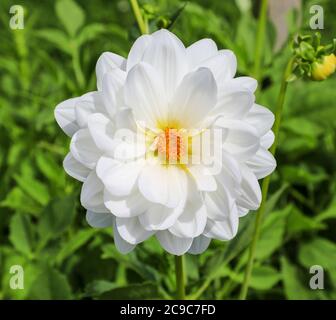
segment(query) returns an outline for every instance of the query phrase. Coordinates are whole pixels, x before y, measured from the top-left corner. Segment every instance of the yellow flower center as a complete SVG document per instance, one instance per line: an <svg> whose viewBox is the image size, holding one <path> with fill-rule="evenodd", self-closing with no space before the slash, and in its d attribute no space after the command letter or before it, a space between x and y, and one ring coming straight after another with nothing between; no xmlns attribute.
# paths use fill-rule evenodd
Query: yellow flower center
<svg viewBox="0 0 336 320"><path fill-rule="evenodd" d="M158 135L157 139L157 146L158 156L163 160L168 163L176 163L180 162L187 153L187 138L183 131L184 130L179 130L171 128L166 128L163 132Z"/></svg>

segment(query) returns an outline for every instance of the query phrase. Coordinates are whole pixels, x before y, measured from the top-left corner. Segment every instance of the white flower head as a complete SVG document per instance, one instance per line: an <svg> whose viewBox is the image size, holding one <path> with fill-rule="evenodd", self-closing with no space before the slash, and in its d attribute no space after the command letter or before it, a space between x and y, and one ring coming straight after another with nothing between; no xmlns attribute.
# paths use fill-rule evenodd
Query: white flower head
<svg viewBox="0 0 336 320"><path fill-rule="evenodd" d="M231 240L237 233L239 217L259 208L261 196L258 180L270 174L276 166L274 158L267 149L273 144L274 136L271 130L274 120L273 114L267 109L254 103L257 81L249 77L234 77L236 72L236 57L231 50L218 50L216 45L211 39L203 39L186 48L176 36L167 30L162 29L150 35L143 35L135 41L127 58L108 52L102 54L98 60L96 68L98 90L60 103L55 110L56 120L65 133L71 137L70 151L64 161L64 168L69 175L82 182L81 203L87 210L87 222L94 227L113 226L115 243L120 252L127 253L139 243L154 235L166 251L176 255L188 253L198 254L206 250L212 238L223 240Z"/></svg>

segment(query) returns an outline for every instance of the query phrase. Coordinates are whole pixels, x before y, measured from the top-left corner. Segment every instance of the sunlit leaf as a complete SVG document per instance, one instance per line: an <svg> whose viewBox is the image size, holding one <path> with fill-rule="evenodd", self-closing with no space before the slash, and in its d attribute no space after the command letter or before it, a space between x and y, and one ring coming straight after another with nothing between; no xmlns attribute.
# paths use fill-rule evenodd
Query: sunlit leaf
<svg viewBox="0 0 336 320"><path fill-rule="evenodd" d="M85 19L85 13L81 7L73 0L57 0L55 7L56 13L58 18L61 22L71 37L75 36L79 29L83 26Z"/></svg>
<svg viewBox="0 0 336 320"><path fill-rule="evenodd" d="M17 213L12 218L10 224L10 233L9 238L12 243L17 250L22 253L29 257L32 255L34 242L33 226L28 215L21 214Z"/></svg>

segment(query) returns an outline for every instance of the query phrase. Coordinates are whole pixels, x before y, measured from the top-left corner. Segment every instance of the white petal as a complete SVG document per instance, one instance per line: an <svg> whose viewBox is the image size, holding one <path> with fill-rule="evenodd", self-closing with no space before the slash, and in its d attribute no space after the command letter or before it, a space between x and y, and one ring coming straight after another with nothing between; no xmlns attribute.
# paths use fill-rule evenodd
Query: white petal
<svg viewBox="0 0 336 320"><path fill-rule="evenodd" d="M226 188L221 185L219 185L216 192L208 192L204 193L204 203L206 207L207 215L210 219L217 220L223 220L228 218L235 205L234 199Z"/></svg>
<svg viewBox="0 0 336 320"><path fill-rule="evenodd" d="M215 221L215 220L208 219L207 225L205 229L204 235L208 237L217 239L222 240L231 240L237 233L238 229L239 219L237 210L237 206L233 206L233 208L231 212L230 211L230 215L227 219Z"/></svg>
<svg viewBox="0 0 336 320"><path fill-rule="evenodd" d="M242 77L238 77L231 80L233 85L235 85L239 87L242 87L252 93L254 93L257 88L258 84L257 80L253 78L244 76Z"/></svg>
<svg viewBox="0 0 336 320"><path fill-rule="evenodd" d="M127 109L120 110L115 116L115 120L116 128L119 129L128 129L134 132L137 132L137 126L131 109L127 108Z"/></svg>
<svg viewBox="0 0 336 320"><path fill-rule="evenodd" d="M104 191L104 204L115 216L123 218L128 218L132 217L137 216L144 213L148 208L149 204L140 193L139 191L136 191L127 196L119 197L113 196L106 188Z"/></svg>
<svg viewBox="0 0 336 320"><path fill-rule="evenodd" d="M102 96L106 110L112 118L118 110L123 106L123 86L125 82L126 78L126 72L120 69L116 69L115 71L105 73L102 84Z"/></svg>
<svg viewBox="0 0 336 320"><path fill-rule="evenodd" d="M63 167L67 174L76 179L82 182L84 182L91 171L91 170L84 166L73 157L69 151L63 162Z"/></svg>
<svg viewBox="0 0 336 320"><path fill-rule="evenodd" d="M145 138L145 136L142 136L142 132L137 135L134 133L127 131L127 137L136 142L134 143L127 141L122 140L117 137L112 141L114 142L113 147L113 152L108 153L113 156L113 158L123 161L134 161L140 158L145 156L147 149Z"/></svg>
<svg viewBox="0 0 336 320"><path fill-rule="evenodd" d="M85 181L82 186L80 198L81 203L83 207L90 211L100 213L105 212L109 212L104 205L103 192L103 185L93 170Z"/></svg>
<svg viewBox="0 0 336 320"><path fill-rule="evenodd" d="M192 245L188 251L188 253L195 255L197 255L203 253L208 247L211 241L211 239L202 235L199 236L193 239Z"/></svg>
<svg viewBox="0 0 336 320"><path fill-rule="evenodd" d="M246 164L252 171L255 175L256 175L257 179L261 179L273 172L276 166L276 162L272 154L268 151L261 147L253 157L246 162Z"/></svg>
<svg viewBox="0 0 336 320"><path fill-rule="evenodd" d="M197 124L204 119L205 115L215 106L217 99L217 85L210 70L206 68L201 68L196 71L190 73L185 76L178 88L170 105L169 112L169 117L170 121L175 122L181 121L183 128L197 128Z"/></svg>
<svg viewBox="0 0 336 320"><path fill-rule="evenodd" d="M101 155L101 151L97 148L90 134L88 129L79 129L74 135L71 140L70 147L71 152L74 158L88 168L93 169Z"/></svg>
<svg viewBox="0 0 336 320"><path fill-rule="evenodd" d="M269 149L274 142L274 133L272 131L268 131L265 135L261 137L260 142L261 146L265 148L265 149Z"/></svg>
<svg viewBox="0 0 336 320"><path fill-rule="evenodd" d="M189 46L186 50L187 58L191 67L193 67L198 65L203 61L217 54L218 51L216 43L213 40L209 39L202 39L198 41Z"/></svg>
<svg viewBox="0 0 336 320"><path fill-rule="evenodd" d="M117 112L115 118L115 133L113 139L113 143L109 145L109 148L114 150L107 152L114 157L113 158L121 160L134 160L145 156L147 149L148 137L146 137L146 131L138 130L137 125L134 119L133 115L132 110L128 109L124 109Z"/></svg>
<svg viewBox="0 0 336 320"><path fill-rule="evenodd" d="M104 184L106 188L112 195L117 196L125 196L130 194L138 178L138 176L143 165L141 161L123 162L104 156L102 156L99 160L97 164L96 171L98 176Z"/></svg>
<svg viewBox="0 0 336 320"><path fill-rule="evenodd" d="M206 209L200 194L195 187L188 191L188 195L189 194L187 202L182 214L178 218L174 225L169 228L169 231L173 234L179 237L188 238L194 238L198 236L203 232L206 225L207 219L207 214ZM191 182L189 188L189 190L191 186Z"/></svg>
<svg viewBox="0 0 336 320"><path fill-rule="evenodd" d="M81 98L72 98L62 102L56 106L54 113L55 118L58 124L67 135L71 137L78 129L79 131L79 127L76 121L75 112L75 105L79 100Z"/></svg>
<svg viewBox="0 0 336 320"><path fill-rule="evenodd" d="M144 126L155 127L157 126L158 121L165 119L167 114L167 103L165 97L165 92L161 80L153 67L148 64L142 62L133 67L132 69L128 74L125 85L124 92L125 103L133 110L136 120L142 122Z"/></svg>
<svg viewBox="0 0 336 320"><path fill-rule="evenodd" d="M216 180L212 174L211 173L209 169L202 165L196 165L188 167L188 170L191 174L193 178L194 178L197 185L198 190L203 191L214 191L217 189L217 185Z"/></svg>
<svg viewBox="0 0 336 320"><path fill-rule="evenodd" d="M112 214L110 212L106 212L100 213L94 212L87 210L86 217L86 219L89 225L95 228L103 228L108 227L113 225L114 218Z"/></svg>
<svg viewBox="0 0 336 320"><path fill-rule="evenodd" d="M260 145L260 140L257 132L255 128L243 121L239 120L229 120L222 117L216 121L215 125L228 130L226 139L223 144L223 150L234 156L241 161L251 158L257 151Z"/></svg>
<svg viewBox="0 0 336 320"><path fill-rule="evenodd" d="M238 211L238 215L239 217L243 217L249 213L249 209L244 208L239 206L237 206Z"/></svg>
<svg viewBox="0 0 336 320"><path fill-rule="evenodd" d="M98 113L94 113L88 117L88 127L91 136L94 141L95 145L103 152L107 152L111 151L112 153L113 148L116 144L113 139L115 131L115 127L111 120L102 114Z"/></svg>
<svg viewBox="0 0 336 320"><path fill-rule="evenodd" d="M264 107L257 104L254 104L250 111L246 116L246 120L248 123L256 128L259 134L259 136L263 136L264 135L271 129L274 122L274 114L268 109Z"/></svg>
<svg viewBox="0 0 336 320"><path fill-rule="evenodd" d="M173 225L182 212L184 207L184 203L182 203L175 208L169 208L165 206L158 204L151 204L147 211L143 213L143 214L139 216L139 220L143 227L147 230L163 230L167 229Z"/></svg>
<svg viewBox="0 0 336 320"><path fill-rule="evenodd" d="M96 66L97 86L98 90L102 90L102 83L105 73L110 72L116 69L120 69L125 70L126 64L126 59L116 54L109 52L105 52L103 53L102 53L97 62Z"/></svg>
<svg viewBox="0 0 336 320"><path fill-rule="evenodd" d="M219 50L217 54L202 62L201 62L199 66L205 67L209 68L212 72L218 84L222 83L222 82L233 78L236 72L237 66L237 62L236 58L234 54L231 50Z"/></svg>
<svg viewBox="0 0 336 320"><path fill-rule="evenodd" d="M228 178L227 179L228 176L239 183L240 183L242 178L240 166L238 160L229 154L224 152L222 152L221 156L222 164L223 164L221 173L224 174L223 178L227 180ZM225 186L224 181L221 181Z"/></svg>
<svg viewBox="0 0 336 320"><path fill-rule="evenodd" d="M154 231L148 231L143 228L138 219L138 217L128 218L118 218L117 216L116 221L116 226L118 231L120 235L123 239L131 244L137 244L144 241L152 235L154 234Z"/></svg>
<svg viewBox="0 0 336 320"><path fill-rule="evenodd" d="M232 224L229 220L213 221L209 219L208 222L204 235L210 238L226 241L233 239L237 233L238 227L238 223L234 224ZM237 228L235 229L232 228Z"/></svg>
<svg viewBox="0 0 336 320"><path fill-rule="evenodd" d="M77 121L77 122L81 128L83 128L87 127L87 122L88 116L94 113L101 113L105 114L106 112L101 97L101 92L90 92L80 97L78 101L75 106L75 113Z"/></svg>
<svg viewBox="0 0 336 320"><path fill-rule="evenodd" d="M161 204L171 208L175 208L185 200L187 192L187 180L185 172L179 168L174 166L166 166L158 164L148 164L143 169L139 177L138 185L140 191L146 199L152 202Z"/></svg>
<svg viewBox="0 0 336 320"><path fill-rule="evenodd" d="M259 207L261 200L261 192L259 184L257 179L253 172L246 166L242 164L242 176L243 178L241 184L242 195L241 196L237 201L237 205L238 205L251 210L255 210Z"/></svg>
<svg viewBox="0 0 336 320"><path fill-rule="evenodd" d="M254 101L254 96L251 92L239 90L237 91L223 91L219 92L218 103L217 101L216 107L212 110L211 115L215 116L222 115L227 119L242 119L250 110L253 105Z"/></svg>
<svg viewBox="0 0 336 320"><path fill-rule="evenodd" d="M144 61L152 65L157 71L163 83L168 99L173 95L176 87L182 79L185 74L188 70L188 63L186 57L186 51L182 42L172 33L165 29L162 29L152 34L152 40L146 49L143 58Z"/></svg>
<svg viewBox="0 0 336 320"><path fill-rule="evenodd" d="M130 252L134 249L136 245L131 244L124 240L120 235L116 226L116 223L114 218L113 228L114 238L114 240L115 244L118 250L119 251L123 254L126 254Z"/></svg>
<svg viewBox="0 0 336 320"><path fill-rule="evenodd" d="M166 230L162 231L157 231L156 236L161 245L165 250L174 255L182 255L188 251L191 246L193 239L191 238L182 238L174 236L173 234Z"/></svg>
<svg viewBox="0 0 336 320"><path fill-rule="evenodd" d="M143 57L145 51L152 39L152 35L142 35L136 40L130 50L127 60L127 72L129 72L133 67L135 65L142 61Z"/></svg>
<svg viewBox="0 0 336 320"><path fill-rule="evenodd" d="M235 198L240 195L240 184L242 180L242 176L240 166L239 159L235 159L234 157L227 154L228 153L222 152L222 165L221 170L219 174L215 176L218 185L223 186L225 190L222 192L225 192L231 197ZM226 199L225 195L222 196Z"/></svg>

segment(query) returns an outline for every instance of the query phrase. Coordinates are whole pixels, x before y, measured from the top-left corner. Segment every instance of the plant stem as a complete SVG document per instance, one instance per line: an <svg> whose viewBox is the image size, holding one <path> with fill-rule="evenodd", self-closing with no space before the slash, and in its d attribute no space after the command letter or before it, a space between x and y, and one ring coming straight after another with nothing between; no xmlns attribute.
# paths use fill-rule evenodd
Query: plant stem
<svg viewBox="0 0 336 320"><path fill-rule="evenodd" d="M264 49L266 26L267 16L268 0L262 0L258 19L258 25L257 30L256 43L254 57L254 68L253 73L255 78L259 81L261 77L261 71L260 73L261 67L262 53Z"/></svg>
<svg viewBox="0 0 336 320"><path fill-rule="evenodd" d="M85 84L85 79L81 66L80 61L78 48L77 47L73 49L72 57L72 61L76 79L80 89L83 89Z"/></svg>
<svg viewBox="0 0 336 320"><path fill-rule="evenodd" d="M245 271L244 278L239 298L242 300L246 299L247 294L250 280L252 272L255 255L256 248L260 232L262 219L265 209L267 197L271 175L269 175L263 179L262 186L262 198L260 206L258 212L257 210L253 236L251 244L250 244L248 260ZM278 142L279 132L283 108L286 92L288 84L287 80L290 75L292 71L293 59L290 59L285 70L282 80L279 94L276 106L275 117L275 121L272 129L275 137L274 142L270 150L273 155L275 154Z"/></svg>
<svg viewBox="0 0 336 320"><path fill-rule="evenodd" d="M137 0L130 0L130 1L134 15L136 19L139 29L142 34L148 34L148 26L147 22L143 19L138 2Z"/></svg>
<svg viewBox="0 0 336 320"><path fill-rule="evenodd" d="M177 299L182 300L186 299L185 298L185 291L184 278L183 259L183 255L181 256L175 256L175 265L176 281L176 285Z"/></svg>

